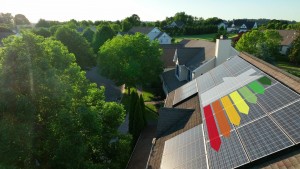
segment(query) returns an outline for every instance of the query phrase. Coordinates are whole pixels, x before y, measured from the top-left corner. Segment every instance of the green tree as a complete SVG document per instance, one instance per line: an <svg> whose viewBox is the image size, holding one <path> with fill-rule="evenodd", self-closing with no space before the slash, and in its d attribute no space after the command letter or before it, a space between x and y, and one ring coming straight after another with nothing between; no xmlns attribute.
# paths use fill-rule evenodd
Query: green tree
<svg viewBox="0 0 300 169"><path fill-rule="evenodd" d="M40 19L36 25L35 26L36 28L45 27L43 28L48 28L52 25L49 24L51 23L49 22L44 19Z"/></svg>
<svg viewBox="0 0 300 169"><path fill-rule="evenodd" d="M138 98L138 95L136 91L132 91L130 94L130 99L129 114L128 113L129 117L129 133L132 134L134 133L134 114Z"/></svg>
<svg viewBox="0 0 300 169"><path fill-rule="evenodd" d="M13 26L13 15L12 17L11 13L0 13L0 25L3 26L10 28L14 27Z"/></svg>
<svg viewBox="0 0 300 169"><path fill-rule="evenodd" d="M289 53L289 57L290 61L296 64L299 64L300 62L300 33L298 30L298 34L295 40L293 41L292 46Z"/></svg>
<svg viewBox="0 0 300 169"><path fill-rule="evenodd" d="M93 40L95 32L90 29L91 28L87 28L83 31L82 36L91 44Z"/></svg>
<svg viewBox="0 0 300 169"><path fill-rule="evenodd" d="M120 84L124 84L124 83L128 86L133 86L137 84L144 84L153 82L159 75L162 71L161 50L157 41L152 41L145 35L139 33L132 35L118 36L106 42L100 49L98 55L98 64L100 71L101 69L102 74L114 80Z"/></svg>
<svg viewBox="0 0 300 169"><path fill-rule="evenodd" d="M34 33L37 35L38 35L42 36L46 38L51 36L51 33L48 29L44 28L40 28L38 29L34 29L33 32Z"/></svg>
<svg viewBox="0 0 300 169"><path fill-rule="evenodd" d="M37 163L40 168L123 168L125 159L128 157L128 143L131 138L127 136L122 136L117 132L117 128L121 123L125 116L125 112L122 106L116 103L108 103L104 101L104 88L97 88L96 84L92 84L85 78L85 74L75 62L75 56L68 52L67 48L60 42L49 38L46 39L24 31L21 37L11 36L4 40L4 48L0 48L0 96L0 112L1 116L0 123L0 166L15 168L36 168ZM111 139L119 138L112 143Z"/></svg>
<svg viewBox="0 0 300 169"><path fill-rule="evenodd" d="M147 125L146 113L144 100L141 94L139 101L141 106L141 111L143 119L144 124L143 128L147 126Z"/></svg>
<svg viewBox="0 0 300 169"><path fill-rule="evenodd" d="M30 24L29 20L24 16L26 15L20 14L16 14L14 18L14 21L15 25L23 25Z"/></svg>
<svg viewBox="0 0 300 169"><path fill-rule="evenodd" d="M115 34L115 33L111 28L111 27L107 25L105 25L98 27L98 28L95 34L93 41L93 48L95 53L97 53L98 52L100 47L108 40L112 38Z"/></svg>
<svg viewBox="0 0 300 169"><path fill-rule="evenodd" d="M281 39L281 37L277 31L271 30L267 30L263 31L253 30L253 31L243 34L243 35L239 40L235 46L237 50L241 51L245 51L267 61L272 61L279 53L278 47L279 47Z"/></svg>
<svg viewBox="0 0 300 169"><path fill-rule="evenodd" d="M75 54L77 64L82 68L83 68L95 65L95 58L92 49L86 39L82 36L75 30L65 26L58 28L57 32L56 30L55 37L56 39L61 41L67 47L69 51Z"/></svg>

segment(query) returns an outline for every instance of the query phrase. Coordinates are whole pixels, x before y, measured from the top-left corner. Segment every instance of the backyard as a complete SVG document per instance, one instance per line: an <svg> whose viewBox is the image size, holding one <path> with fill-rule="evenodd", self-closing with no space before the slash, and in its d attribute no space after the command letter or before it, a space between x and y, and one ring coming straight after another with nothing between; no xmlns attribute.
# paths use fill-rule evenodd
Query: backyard
<svg viewBox="0 0 300 169"><path fill-rule="evenodd" d="M213 41L215 36L216 36L216 33L211 33L213 34L209 34L193 35L185 35L175 36L173 37L175 41L173 42L177 43L184 39L198 40L202 40ZM232 38L238 35L236 34L229 34L230 35L227 37Z"/></svg>

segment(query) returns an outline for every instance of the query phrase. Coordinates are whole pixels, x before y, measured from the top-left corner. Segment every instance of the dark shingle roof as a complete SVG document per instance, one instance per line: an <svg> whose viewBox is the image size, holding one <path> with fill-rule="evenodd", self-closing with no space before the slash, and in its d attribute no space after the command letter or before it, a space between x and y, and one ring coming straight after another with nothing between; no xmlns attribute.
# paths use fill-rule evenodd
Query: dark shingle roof
<svg viewBox="0 0 300 169"><path fill-rule="evenodd" d="M183 128L188 121L190 117L194 111L193 109L185 109L167 108L161 108L159 111L159 116L160 116L158 121L156 134L157 138L168 135Z"/></svg>
<svg viewBox="0 0 300 169"><path fill-rule="evenodd" d="M281 45L287 45L285 46L291 45L294 40L296 39L297 33L295 30L277 30L281 36L282 38Z"/></svg>
<svg viewBox="0 0 300 169"><path fill-rule="evenodd" d="M133 27L127 32L130 34L134 34L138 32L145 34L147 34L152 31L155 27Z"/></svg>
<svg viewBox="0 0 300 169"><path fill-rule="evenodd" d="M201 53L203 52L203 48L181 48L177 49L177 54L179 65L185 65L192 59L200 53Z"/></svg>
<svg viewBox="0 0 300 169"><path fill-rule="evenodd" d="M175 67L175 63L173 61L174 55L177 48L181 48L184 46L180 44L161 44L160 46L162 49L163 53L161 58L164 64L164 67L167 68L173 68Z"/></svg>
<svg viewBox="0 0 300 169"><path fill-rule="evenodd" d="M180 81L176 78L175 73L175 68L168 68L170 69L165 69L163 73L162 74L162 78L166 87L168 91L169 92L170 92L187 83L187 81Z"/></svg>

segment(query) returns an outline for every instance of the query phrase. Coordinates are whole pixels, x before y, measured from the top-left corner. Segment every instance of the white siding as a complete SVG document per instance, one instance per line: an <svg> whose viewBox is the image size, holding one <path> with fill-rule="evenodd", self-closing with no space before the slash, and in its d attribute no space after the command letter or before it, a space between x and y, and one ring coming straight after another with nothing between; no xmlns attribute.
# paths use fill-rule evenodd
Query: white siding
<svg viewBox="0 0 300 169"><path fill-rule="evenodd" d="M171 38L168 34L164 33L158 38L159 43L162 44L171 44Z"/></svg>
<svg viewBox="0 0 300 169"><path fill-rule="evenodd" d="M214 68L215 68L215 58L214 58L210 60L205 63L193 71L193 79L194 79L209 71Z"/></svg>
<svg viewBox="0 0 300 169"><path fill-rule="evenodd" d="M147 34L151 41L155 39L158 35L159 34L162 32L157 28L155 28Z"/></svg>
<svg viewBox="0 0 300 169"><path fill-rule="evenodd" d="M286 55L287 55L288 49L291 47L289 46L284 46L286 45L282 46L281 47L280 53Z"/></svg>
<svg viewBox="0 0 300 169"><path fill-rule="evenodd" d="M177 77L179 81L182 81L187 80L188 72L187 68L183 65L178 65L179 67L179 76Z"/></svg>

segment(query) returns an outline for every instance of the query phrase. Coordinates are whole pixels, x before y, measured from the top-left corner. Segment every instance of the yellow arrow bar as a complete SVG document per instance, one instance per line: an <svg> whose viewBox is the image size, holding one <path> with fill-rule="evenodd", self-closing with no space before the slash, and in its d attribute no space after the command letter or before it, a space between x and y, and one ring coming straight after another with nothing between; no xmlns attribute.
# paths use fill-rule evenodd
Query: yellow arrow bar
<svg viewBox="0 0 300 169"><path fill-rule="evenodd" d="M230 95L231 98L239 111L240 112L246 114L250 113L249 112L249 107L237 91L233 92Z"/></svg>
<svg viewBox="0 0 300 169"><path fill-rule="evenodd" d="M237 126L240 125L240 121L241 119L238 113L234 107L234 106L231 102L228 96L224 96L226 97L221 98L221 101L226 112L229 118L229 119L231 122L232 123Z"/></svg>

